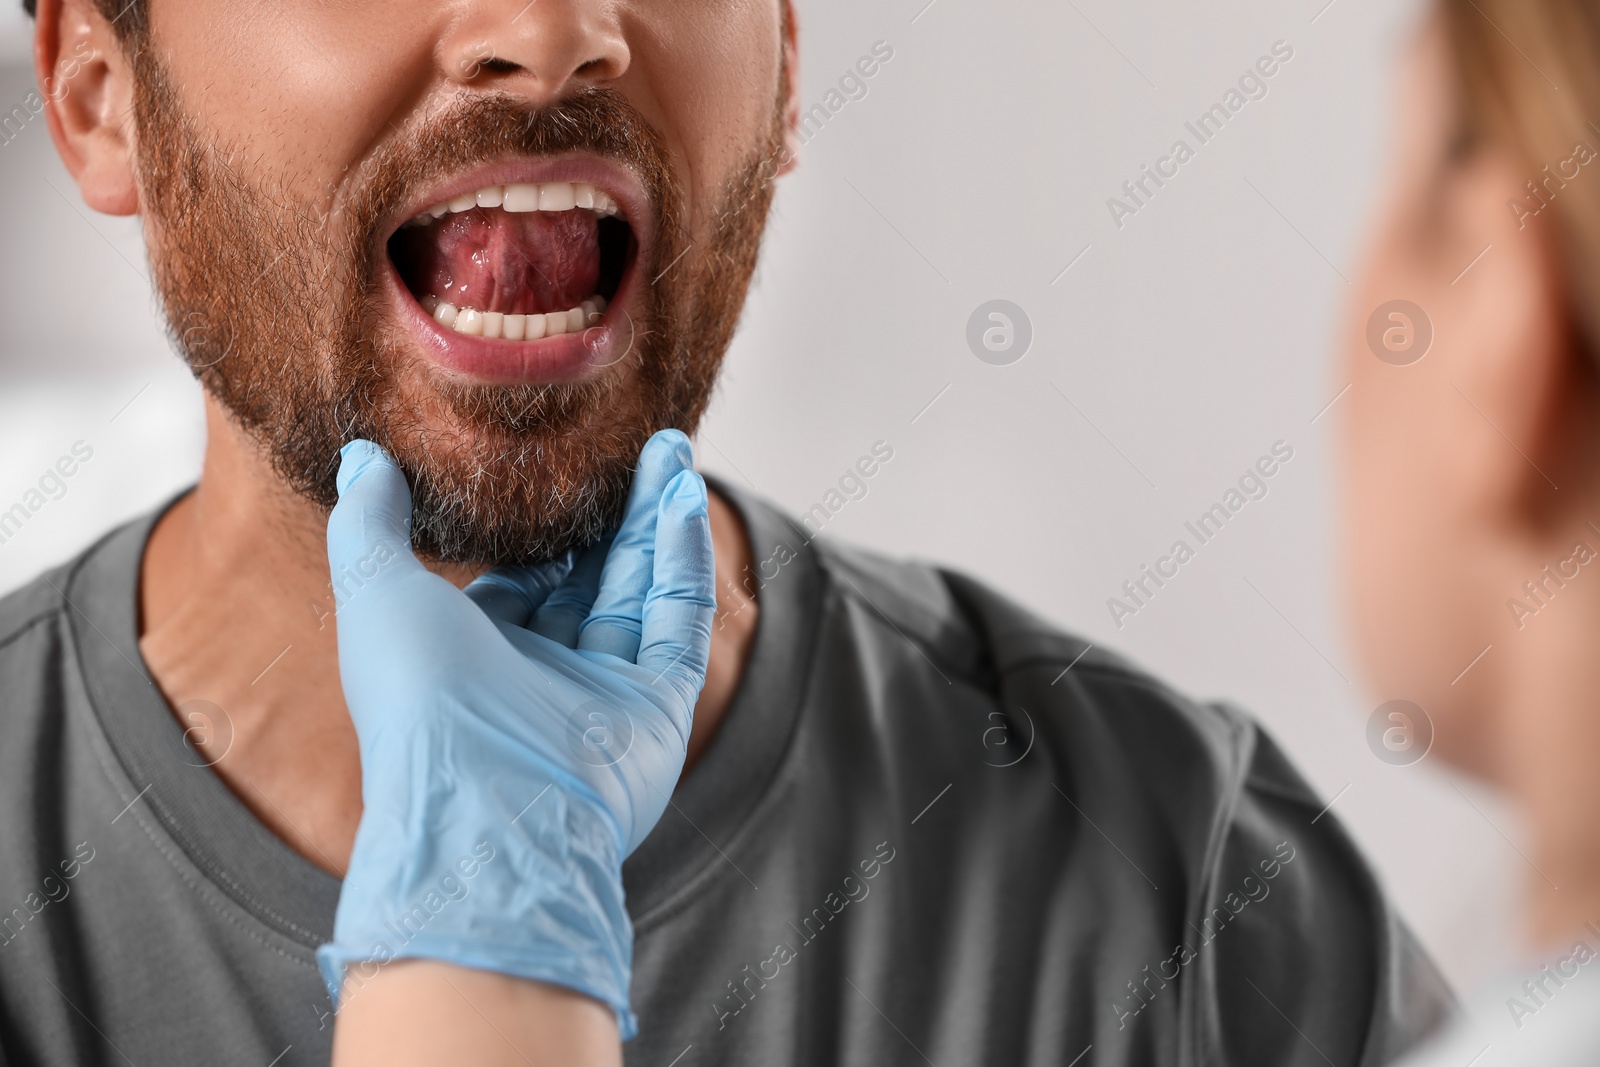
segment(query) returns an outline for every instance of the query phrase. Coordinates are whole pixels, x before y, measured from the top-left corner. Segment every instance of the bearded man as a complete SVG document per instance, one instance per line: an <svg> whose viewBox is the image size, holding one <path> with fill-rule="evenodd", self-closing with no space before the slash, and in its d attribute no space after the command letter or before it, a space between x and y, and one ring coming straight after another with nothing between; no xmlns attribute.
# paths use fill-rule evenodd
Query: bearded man
<svg viewBox="0 0 1600 1067"><path fill-rule="evenodd" d="M0 1064L638 1063L1378 1064L1411 1045L1439 1018L1448 996L1341 829L1262 732L1236 709L1194 703L956 573L827 544L752 495L694 474L689 444L742 309L777 176L791 169L798 125L795 19L788 0L285 0L37 0L36 58L55 144L91 209L142 216L153 280L178 350L204 385L208 440L197 486L0 603L0 927Z"/></svg>

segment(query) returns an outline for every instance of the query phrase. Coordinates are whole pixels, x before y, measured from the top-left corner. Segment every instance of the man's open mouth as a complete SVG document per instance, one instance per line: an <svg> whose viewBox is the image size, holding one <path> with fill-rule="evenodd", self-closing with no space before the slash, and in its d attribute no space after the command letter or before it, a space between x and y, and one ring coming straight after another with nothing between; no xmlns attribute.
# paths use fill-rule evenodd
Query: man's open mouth
<svg viewBox="0 0 1600 1067"><path fill-rule="evenodd" d="M388 253L402 281L424 310L442 326L465 335L519 341L532 341L567 333L578 333L601 321L638 252L638 243L615 198L592 184L574 182L496 184L436 205L404 223L388 242Z"/></svg>

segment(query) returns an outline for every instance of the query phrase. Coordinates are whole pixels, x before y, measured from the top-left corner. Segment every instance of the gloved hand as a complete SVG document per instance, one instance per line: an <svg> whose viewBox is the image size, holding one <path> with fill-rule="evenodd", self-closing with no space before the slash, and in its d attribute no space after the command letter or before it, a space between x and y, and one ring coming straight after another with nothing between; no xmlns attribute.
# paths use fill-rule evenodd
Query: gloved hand
<svg viewBox="0 0 1600 1067"><path fill-rule="evenodd" d="M327 543L335 593L341 683L359 738L364 809L336 913L334 941L318 950L319 965L336 1003L347 975L349 996L388 959L427 958L568 986L613 1006L624 1041L638 1029L628 1003L633 935L622 892L621 863L657 822L682 771L694 705L704 681L714 606L714 564L704 481L691 469L692 451L683 433L654 434L642 452L622 523L613 540L546 567L496 567L461 591L423 567L409 548L411 497L404 475L384 451L366 440L344 447Z"/></svg>

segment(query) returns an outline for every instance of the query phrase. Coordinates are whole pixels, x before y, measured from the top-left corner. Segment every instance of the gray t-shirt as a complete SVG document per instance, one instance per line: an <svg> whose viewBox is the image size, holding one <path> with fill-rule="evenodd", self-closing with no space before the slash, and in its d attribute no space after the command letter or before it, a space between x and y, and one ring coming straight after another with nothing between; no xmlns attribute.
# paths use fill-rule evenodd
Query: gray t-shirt
<svg viewBox="0 0 1600 1067"><path fill-rule="evenodd" d="M749 523L761 613L747 673L717 737L623 873L637 937L632 997L642 1025L625 1058L639 1067L763 1064L1114 1065L1379 1065L1411 1046L1442 1018L1451 1000L1441 980L1388 905L1348 837L1260 729L1236 709L1191 702L1113 656L1059 631L967 577L819 541L767 505L719 485ZM326 1065L334 1019L313 960L330 933L340 884L265 829L189 746L142 662L137 639L138 566L154 516L118 529L79 557L0 603L0 1065Z"/></svg>

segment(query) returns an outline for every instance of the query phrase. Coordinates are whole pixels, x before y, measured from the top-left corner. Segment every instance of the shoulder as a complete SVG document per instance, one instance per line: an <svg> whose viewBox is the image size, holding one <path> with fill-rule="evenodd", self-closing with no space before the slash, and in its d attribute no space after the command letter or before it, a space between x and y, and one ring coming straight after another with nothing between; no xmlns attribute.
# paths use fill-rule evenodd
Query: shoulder
<svg viewBox="0 0 1600 1067"><path fill-rule="evenodd" d="M1195 700L1121 655L1045 619L987 583L947 566L883 553L812 533L802 524L758 496L719 482L718 487L745 514L759 557L771 557L774 571L793 558L810 557L823 578L825 615L857 640L844 642L860 655L899 660L908 672L919 668L993 705L1002 714L1026 720L1017 725L1028 735L1036 722L1043 741L1087 778L1096 778L1095 767L1115 763L1142 780L1161 783L1141 807L1166 804L1194 819L1197 800L1217 818L1245 792L1256 793L1311 819L1321 808L1318 798L1249 713L1225 702Z"/></svg>
<svg viewBox="0 0 1600 1067"><path fill-rule="evenodd" d="M0 675L8 680L11 699L2 702L6 713L0 716L0 724L17 719L24 708L42 706L44 693L54 690L43 680L64 664L73 631L81 627L95 628L93 617L102 612L108 603L121 604L128 589L137 590L137 567L144 539L155 516L150 514L112 529L71 559L48 570L0 598ZM38 691L39 699L19 696Z"/></svg>
<svg viewBox="0 0 1600 1067"><path fill-rule="evenodd" d="M0 801L8 810L23 802L17 797L30 797L36 775L44 772L41 754L57 749L66 717L62 713L73 687L69 665L72 661L68 598L65 593L71 568L70 564L52 568L0 599L0 679L4 679L4 695L0 699Z"/></svg>
<svg viewBox="0 0 1600 1067"><path fill-rule="evenodd" d="M1286 1062L1297 1054L1295 1025L1341 1033L1322 1042L1337 1062L1372 1062L1408 1048L1441 1019L1452 998L1441 978L1386 900L1377 879L1335 816L1254 717L1228 702L1195 700L1122 656L1039 616L980 580L943 566L900 559L821 538L813 546L834 603L858 633L875 626L893 638L874 643L880 656L899 656L898 685L917 668L943 673L972 699L929 700L910 712L925 731L947 716L950 730L970 730L970 703L1004 719L1009 752L1027 749L1007 789L993 792L994 818L1016 822L1028 781L1046 797L1060 796L1094 839L1115 843L1112 860L1138 868L1132 892L1160 885L1158 910L1178 919L1172 952L1159 965L1195 975L1191 1040L1233 1062ZM940 769L945 777L982 773L993 755L956 751L962 762ZM1262 991L1294 999L1281 1017L1262 1004ZM948 692L941 683L923 693Z"/></svg>
<svg viewBox="0 0 1600 1067"><path fill-rule="evenodd" d="M67 601L63 589L67 583L74 564L69 562L42 573L27 583L0 598L0 657L10 656L14 647L25 642L30 635L60 621L67 609Z"/></svg>
<svg viewBox="0 0 1600 1067"><path fill-rule="evenodd" d="M892 556L823 538L815 543L820 566L842 601L855 603L864 619L894 631L937 667L991 693L1000 703L1054 720L1083 739L1092 734L1103 743L1122 748L1135 763L1168 756L1192 767L1198 761L1213 769L1218 790L1237 789L1252 785L1293 795L1309 803L1314 799L1275 747L1268 744L1253 718L1232 704L1194 700L1125 657L1041 617L989 584L949 567Z"/></svg>

